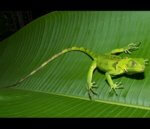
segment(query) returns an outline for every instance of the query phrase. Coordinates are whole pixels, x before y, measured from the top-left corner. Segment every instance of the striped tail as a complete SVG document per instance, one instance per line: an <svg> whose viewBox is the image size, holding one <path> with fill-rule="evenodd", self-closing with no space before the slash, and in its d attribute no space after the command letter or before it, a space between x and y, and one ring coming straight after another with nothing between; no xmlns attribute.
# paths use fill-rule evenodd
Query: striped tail
<svg viewBox="0 0 150 129"><path fill-rule="evenodd" d="M46 61L39 66L39 67L34 70L29 74L20 80L16 83L12 85L5 87L6 88L15 86L19 84L34 74L44 67L46 65L51 62L51 61L64 54L72 51L79 51L87 55L88 55L93 61L96 56L93 52L89 51L89 50L82 47L70 47L72 48L67 48L58 53L54 55Z"/></svg>

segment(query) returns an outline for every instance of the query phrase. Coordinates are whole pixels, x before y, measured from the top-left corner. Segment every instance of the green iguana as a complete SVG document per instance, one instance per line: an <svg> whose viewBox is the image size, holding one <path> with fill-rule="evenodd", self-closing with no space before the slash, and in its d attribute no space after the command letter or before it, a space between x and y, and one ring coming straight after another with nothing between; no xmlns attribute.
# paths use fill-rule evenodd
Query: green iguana
<svg viewBox="0 0 150 129"><path fill-rule="evenodd" d="M147 65L149 60L148 59L138 58L130 58L128 57L122 58L119 56L116 55L124 52L129 54L133 51L138 49L141 43L136 43L138 44L132 43L126 47L112 50L110 53L102 54L96 54L92 52L85 48L81 47L75 47L67 48L56 54L43 63L29 74L23 78L21 79L16 83L6 87L10 87L15 86L20 83L27 79L27 78L31 76L41 69L50 62L60 56L66 53L73 51L78 51L82 52L86 54L93 60L88 72L87 77L87 82L88 86L87 88L89 97L90 97L91 100L91 93L96 94L93 90L93 88L96 88L95 84L92 80L93 73L96 68L106 73L105 74L106 78L111 89L110 91L114 91L116 94L117 96L116 89L124 88L123 87L121 83L122 82L116 83L115 84L112 80L111 76L114 76L124 74L134 74L144 72L145 68L145 65Z"/></svg>

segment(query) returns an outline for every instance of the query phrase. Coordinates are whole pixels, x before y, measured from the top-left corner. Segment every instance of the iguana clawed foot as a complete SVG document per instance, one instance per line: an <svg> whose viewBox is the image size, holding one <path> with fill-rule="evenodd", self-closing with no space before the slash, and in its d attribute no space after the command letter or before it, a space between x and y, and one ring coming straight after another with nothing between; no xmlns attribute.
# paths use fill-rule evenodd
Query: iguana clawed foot
<svg viewBox="0 0 150 129"><path fill-rule="evenodd" d="M97 93L92 89L97 88L99 87L97 87L95 82L92 82L90 86L87 88L88 92L89 98L92 99L92 95L90 94L97 95ZM114 83L111 87L111 88L109 92L113 92L112 91L117 95L118 95L116 91L116 89L123 89L124 88L121 82L118 82Z"/></svg>
<svg viewBox="0 0 150 129"><path fill-rule="evenodd" d="M116 91L116 89L123 89L125 87L123 87L121 82L118 82L114 83L112 86L111 84L111 88L109 92L113 91L113 93L114 91L116 95L118 95Z"/></svg>
<svg viewBox="0 0 150 129"><path fill-rule="evenodd" d="M137 50L139 47L141 43L141 42L137 43L132 43L127 46L124 51L125 53L130 54L132 53L130 52Z"/></svg>
<svg viewBox="0 0 150 129"><path fill-rule="evenodd" d="M87 89L88 91L89 98L92 99L91 92L93 95L97 95L97 93L92 89L97 88L98 88L95 82L91 82Z"/></svg>

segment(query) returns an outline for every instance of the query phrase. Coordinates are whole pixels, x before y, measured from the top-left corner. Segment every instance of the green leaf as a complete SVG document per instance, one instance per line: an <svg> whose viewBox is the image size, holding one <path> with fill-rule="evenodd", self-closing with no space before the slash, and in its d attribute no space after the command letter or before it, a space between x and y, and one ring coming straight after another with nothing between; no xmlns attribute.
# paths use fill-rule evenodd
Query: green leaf
<svg viewBox="0 0 150 129"><path fill-rule="evenodd" d="M0 88L0 116L5 117L150 117L150 85L149 66L146 68L143 79L142 75L130 77L124 76L114 79L114 81L122 81L125 89L117 90L118 96L109 93L110 88L106 82L104 74L100 73L99 71L95 71L94 75L94 79L97 83L98 87L97 91L98 95L93 97L93 101L89 100L86 88L86 79L88 70L92 61L88 56L78 52L72 52L61 56L51 62L41 70L20 84L15 87L9 88L3 88L9 85L13 84L28 74L33 70L41 65L45 61L55 54L66 48L74 46L84 47L89 49L96 53L103 53L108 52L113 49L123 47L132 42L141 41L142 43L140 49L127 56L136 57L149 58L150 52L149 50L150 46L149 42L150 40L150 17L149 12L144 11L140 12L131 12L123 11L125 12L113 11L99 12L93 11L95 12L56 12L50 13L39 18L27 25L16 33L1 42L0 43Z"/></svg>

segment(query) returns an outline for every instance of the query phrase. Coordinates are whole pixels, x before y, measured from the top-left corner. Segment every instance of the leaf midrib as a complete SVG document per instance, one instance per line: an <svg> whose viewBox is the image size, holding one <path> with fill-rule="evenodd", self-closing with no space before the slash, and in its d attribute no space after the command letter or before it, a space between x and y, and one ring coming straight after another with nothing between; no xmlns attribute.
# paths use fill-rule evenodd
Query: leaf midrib
<svg viewBox="0 0 150 129"><path fill-rule="evenodd" d="M72 98L77 99L89 101L100 102L100 103L109 104L120 106L134 108L146 110L150 110L150 107L148 107L140 105L129 104L117 102L111 101L105 101L100 99L90 100L87 98L77 96L67 95L59 93L45 92L46 91L42 92L44 91L33 90L35 91L31 90L18 88L11 88L14 89L23 90L28 91L37 92L41 93L54 95L59 96Z"/></svg>

